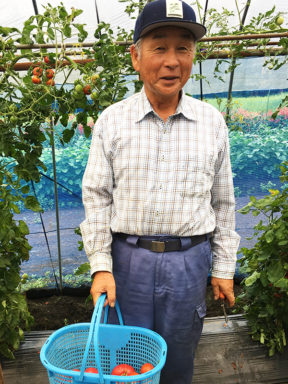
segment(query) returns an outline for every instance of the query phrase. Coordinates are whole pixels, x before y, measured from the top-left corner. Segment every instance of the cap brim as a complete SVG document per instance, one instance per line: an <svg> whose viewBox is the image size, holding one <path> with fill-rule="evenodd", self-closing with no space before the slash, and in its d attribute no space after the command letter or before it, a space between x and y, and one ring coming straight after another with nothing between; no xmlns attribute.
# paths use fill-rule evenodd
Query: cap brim
<svg viewBox="0 0 288 384"><path fill-rule="evenodd" d="M162 27L171 26L188 29L194 36L195 40L196 41L200 40L206 33L206 29L204 25L195 22L175 21L167 21L163 22L158 22L151 24L150 25L143 29L139 37L142 37L153 30Z"/></svg>

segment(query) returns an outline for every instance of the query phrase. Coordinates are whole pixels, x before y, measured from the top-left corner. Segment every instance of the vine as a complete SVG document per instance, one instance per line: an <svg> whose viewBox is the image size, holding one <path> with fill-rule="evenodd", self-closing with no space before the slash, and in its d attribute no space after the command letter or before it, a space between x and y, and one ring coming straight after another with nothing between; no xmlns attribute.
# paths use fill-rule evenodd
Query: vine
<svg viewBox="0 0 288 384"><path fill-rule="evenodd" d="M46 171L46 166L41 160L43 148L53 144L54 138L64 145L72 139L80 123L86 137L91 135L91 118L95 123L100 112L112 103L123 98L128 89L126 75L131 73L131 65L125 47L115 44L115 38L108 24L100 23L95 32L96 43L91 51L81 47L87 36L84 26L74 21L83 11L73 8L69 14L62 3L59 7L46 6L43 15L31 16L24 24L23 30L0 27L0 44L1 48L0 67L2 71L0 78L0 210L1 217L0 231L0 354L12 358L23 336L23 329L28 329L32 321L24 296L20 293L21 283L24 279L20 277L21 263L28 260L31 247L27 240L29 230L26 224L14 216L21 213L21 206L37 212L43 210L30 188L31 182L39 183L42 173ZM81 51L81 60L72 59L64 43L76 34L77 46ZM19 72L14 68L25 60L28 61L27 72ZM130 36L123 30L118 30L117 40L127 40ZM38 49L23 48L18 52L17 45L37 45ZM77 111L76 121L71 124L68 118ZM64 129L55 131L54 125L60 122ZM44 44L51 44L56 49L48 50Z"/></svg>

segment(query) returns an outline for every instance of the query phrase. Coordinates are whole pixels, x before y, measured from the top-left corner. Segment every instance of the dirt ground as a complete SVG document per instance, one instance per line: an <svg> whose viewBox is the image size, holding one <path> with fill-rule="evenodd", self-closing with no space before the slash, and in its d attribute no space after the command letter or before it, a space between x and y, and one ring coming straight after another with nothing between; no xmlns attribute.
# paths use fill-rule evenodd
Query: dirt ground
<svg viewBox="0 0 288 384"><path fill-rule="evenodd" d="M55 330L69 324L84 322L90 322L92 314L93 308L92 300L88 300L89 288L86 288L81 290L64 290L62 295L54 294L57 292L41 290L41 291L27 292L27 299L29 311L34 318L34 324L31 328L31 330ZM214 300L211 286L209 285L207 289L206 304L207 302L207 317L221 316L223 315L223 311L219 301ZM239 295L242 287L236 284L234 288L235 296ZM227 315L232 314L232 309L226 307ZM241 313L241 309L235 305L234 309L239 313Z"/></svg>

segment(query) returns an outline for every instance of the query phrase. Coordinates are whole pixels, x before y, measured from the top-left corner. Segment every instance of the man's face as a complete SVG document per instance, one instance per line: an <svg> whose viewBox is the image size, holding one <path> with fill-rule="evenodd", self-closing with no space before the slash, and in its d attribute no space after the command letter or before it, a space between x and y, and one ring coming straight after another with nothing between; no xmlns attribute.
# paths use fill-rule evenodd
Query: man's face
<svg viewBox="0 0 288 384"><path fill-rule="evenodd" d="M134 46L131 47L131 52L132 62L135 70L139 72L141 79L144 83L145 90L149 100L153 103L153 101L158 102L170 100L178 100L179 92L188 80L190 76L193 62L194 52L194 43L192 34L187 30L183 28L173 27L162 27L152 31L143 38L142 42L140 56Z"/></svg>

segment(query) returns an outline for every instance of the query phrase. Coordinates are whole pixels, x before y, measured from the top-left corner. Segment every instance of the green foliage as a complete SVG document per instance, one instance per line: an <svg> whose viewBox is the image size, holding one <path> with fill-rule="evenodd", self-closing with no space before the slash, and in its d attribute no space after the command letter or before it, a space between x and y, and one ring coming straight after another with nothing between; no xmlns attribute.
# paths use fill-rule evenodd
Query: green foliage
<svg viewBox="0 0 288 384"><path fill-rule="evenodd" d="M20 267L22 262L29 259L29 252L31 248L26 237L29 232L27 225L23 221L14 219L14 214L20 213L19 205L37 212L41 210L39 203L31 193L29 186L31 181L38 183L41 178L40 172L46 170L45 166L41 159L44 143L49 137L51 141L53 125L43 126L44 121L58 121L61 115L74 110L78 105L64 88L64 83L60 88L46 85L45 71L53 64L54 70L54 77L63 71L62 63L65 58L65 53L62 48L54 53L49 54L50 63L44 62L45 48L39 51L23 50L17 55L16 43L30 44L37 43L41 44L46 43L64 42L66 38L70 37L73 26L72 20L83 11L73 10L71 14L67 13L62 3L59 7L53 8L49 4L45 9L45 14L31 17L25 22L22 33L15 29L0 29L1 35L2 54L0 63L5 69L0 78L0 109L1 113L0 128L0 178L1 184L0 191L1 195L0 204L1 219L0 224L0 280L1 284L0 333L1 354L8 357L13 357L14 350L18 348L20 340L24 337L22 327L28 328L31 321L25 299L18 291L18 286L20 282ZM43 75L40 84L32 84L32 66L24 76L13 68L18 61L23 60L31 61L42 69ZM74 26L84 39L85 31L78 25ZM85 106L84 110L89 111Z"/></svg>
<svg viewBox="0 0 288 384"><path fill-rule="evenodd" d="M51 272L47 271L44 276L30 275L25 279L22 278L23 283L21 283L20 287L21 294L25 292L32 289L49 288L55 288L55 279ZM89 272L87 268L84 272L85 266L75 270L73 274L63 274L62 278L63 280L63 286L73 288L84 286L91 286L91 277ZM59 277L59 272L55 272L56 278ZM81 270L81 273L77 272Z"/></svg>
<svg viewBox="0 0 288 384"><path fill-rule="evenodd" d="M6 164L0 163L0 214L1 218L0 233L0 334L0 353L8 358L13 358L13 351L19 347L20 340L23 340L23 327L28 328L32 321L28 311L25 299L17 290L20 280L20 266L22 262L29 259L29 252L31 248L26 237L29 233L28 225L22 220L15 220L13 215L19 213L19 209L17 203L21 200L28 204L26 200L22 198L20 184L7 169ZM34 205L30 202L32 208L38 209Z"/></svg>
<svg viewBox="0 0 288 384"><path fill-rule="evenodd" d="M242 248L243 256L240 261L241 271L248 276L243 280L243 292L238 301L245 303L244 309L246 318L251 329L252 338L267 346L269 350L269 356L273 356L276 351L282 352L286 345L286 338L288 330L288 320L287 315L288 297L288 189L287 184L281 193L279 190L270 190L270 195L258 200L253 196L251 196L251 201L238 212L245 214L252 212L253 216L257 216L261 213L265 215L266 221L261 220L254 228L255 230L253 237L257 237L257 242L252 249ZM280 178L282 183L288 182L288 162L286 161L281 166L281 176Z"/></svg>
<svg viewBox="0 0 288 384"><path fill-rule="evenodd" d="M0 337L1 341L0 346L0 354L8 358L13 359L15 354L13 352L19 348L20 342L24 337L23 327L27 329L32 325L33 319L29 313L26 300L24 295L14 290L16 289L8 289L9 283L15 286L17 281L12 281L16 275L11 271L10 277L6 272L5 276L0 276L1 286L0 318ZM4 289L1 287L8 287ZM6 281L10 279L10 282Z"/></svg>
<svg viewBox="0 0 288 384"><path fill-rule="evenodd" d="M213 76L217 79L224 82L223 73L221 66L224 62L226 65L225 74L231 73L236 69L239 64L239 60L245 51L253 49L257 50L261 49L264 54L265 60L263 66L267 66L268 70L277 70L283 66L287 66L288 60L288 44L286 38L281 38L279 44L279 50L276 55L273 51L272 53L267 43L271 40L268 38L260 38L257 40L248 39L236 41L230 41L225 44L219 45L218 41L204 42L200 40L197 44L197 61L204 61L211 55L219 55L216 61ZM280 33L287 32L287 22L280 25L276 22L281 15L274 6L269 10L252 17L247 24L242 22L243 13L245 12L245 7L240 9L239 1L235 0L236 10L236 14L224 8L220 9L208 8L205 23L207 30L206 36L210 37L216 36L271 33L271 32ZM198 0L192 3L198 11L198 20L203 21L203 17L204 11ZM231 99L228 98L225 102L226 121L229 121L230 107ZM278 112L282 107L287 106L287 98L282 100L275 112L272 118L276 118ZM252 48L250 47L256 42L256 47ZM235 24L235 15L238 20ZM200 77L205 80L205 76Z"/></svg>
<svg viewBox="0 0 288 384"><path fill-rule="evenodd" d="M287 159L287 145L288 129L287 124L280 129L271 129L262 123L262 129L255 130L250 127L253 132L249 133L245 133L238 131L230 131L229 135L231 151L231 161L235 185L240 186L242 194L261 193L260 187L263 180L271 181L275 182L278 172L280 175L279 168L279 164Z"/></svg>
<svg viewBox="0 0 288 384"><path fill-rule="evenodd" d="M287 158L287 139L288 135L287 118L274 124L274 122L270 123L268 119L262 118L258 120L251 118L247 118L240 124L247 133L236 130L230 130L229 135L231 151L231 159L235 189L237 196L253 194L261 194L269 189L276 187L279 182L279 164ZM89 153L90 141L82 135L76 134L68 144L57 146L56 152L57 179L59 183L65 186L79 196L81 196L81 192L82 180ZM52 209L54 202L54 186L52 181L43 177L40 183L35 185L37 197L44 209ZM59 204L62 208L71 206L75 207L81 204L81 199L69 198L69 193L59 186ZM52 153L50 146L45 146L40 160L44 163L47 170L45 174L53 179Z"/></svg>
<svg viewBox="0 0 288 384"><path fill-rule="evenodd" d="M125 12L133 19L137 18L137 16L142 10L147 2L150 2L146 0L140 0L136 1L132 0L119 0L119 2L128 3L129 3L126 7Z"/></svg>
<svg viewBox="0 0 288 384"><path fill-rule="evenodd" d="M51 202L47 196L48 191L41 190L41 173L46 172L51 178L51 146L56 145L56 160L64 163L59 175L67 187L81 184L82 172L87 159L88 147L83 158L79 144L75 146L73 152L64 146L72 140L79 123L86 137L90 136L91 128L88 124L88 119L96 121L100 112L112 103L123 98L128 89L124 75L131 73L131 65L128 61L128 55L124 46L115 45L115 38L108 24L100 24L95 33L98 40L93 51L82 49L82 54L88 58L93 60L84 65L77 63L66 54L65 41L73 35L78 36L78 46L84 41L87 35L83 25L74 21L83 11L72 8L68 13L62 2L58 7L46 6L43 14L30 17L25 23L22 31L12 28L0 28L0 41L1 51L0 64L5 70L0 76L0 174L1 188L0 211L1 215L0 228L0 267L1 299L5 309L0 318L0 334L1 354L11 357L21 338L20 323L28 326L30 319L28 310L23 304L23 298L17 290L20 279L19 273L22 261L28 260L30 247L26 238L28 229L25 223L14 219L14 213L19 214L22 207L36 211L41 211L41 205L51 207ZM19 53L16 44L43 44L47 43L55 45L55 49L48 53L46 47L38 50L24 49ZM33 63L26 73L17 72L14 67L20 60ZM64 79L61 85L48 85L47 69L53 74L52 82L60 76ZM42 71L38 85L32 82L33 69L36 65ZM76 69L79 75L73 86L72 92L67 85L71 83L70 76ZM31 182L39 186L39 200L32 194ZM127 32L118 30L118 40L128 40ZM70 124L68 117L78 111L76 123ZM61 130L54 130L57 123L61 123ZM14 321L7 322L12 313ZM10 332L4 331L9 326ZM57 143L62 143L62 149Z"/></svg>
<svg viewBox="0 0 288 384"><path fill-rule="evenodd" d="M89 153L90 141L81 135L77 135L70 143L62 146L58 146L55 150L55 154L57 171L57 179L60 184L63 185L77 195L81 197L81 188L83 175L87 162ZM53 174L52 153L51 148L48 146L43 149L41 159L46 166L47 170L45 173L50 179L42 178L40 183L35 186L37 197L45 209L53 207L54 191L54 185L51 179L53 179ZM78 206L82 203L81 199L74 201L74 202L69 199L60 199L59 204L60 207ZM59 186L59 197L64 196L65 194L69 196L69 192L65 192L65 190Z"/></svg>

